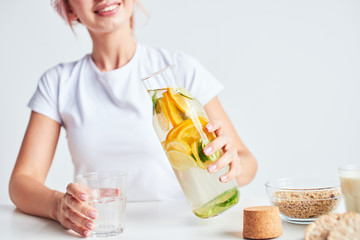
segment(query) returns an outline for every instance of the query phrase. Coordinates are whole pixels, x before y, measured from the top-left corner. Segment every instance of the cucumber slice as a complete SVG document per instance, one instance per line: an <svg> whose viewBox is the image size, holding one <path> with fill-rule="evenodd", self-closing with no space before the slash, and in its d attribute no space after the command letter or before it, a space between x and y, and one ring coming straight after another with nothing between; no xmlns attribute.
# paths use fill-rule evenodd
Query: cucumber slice
<svg viewBox="0 0 360 240"><path fill-rule="evenodd" d="M237 189L237 187L236 187L229 190L217 197L216 202L216 206L221 207L226 207L235 203L233 202L237 202L239 197L239 193Z"/></svg>

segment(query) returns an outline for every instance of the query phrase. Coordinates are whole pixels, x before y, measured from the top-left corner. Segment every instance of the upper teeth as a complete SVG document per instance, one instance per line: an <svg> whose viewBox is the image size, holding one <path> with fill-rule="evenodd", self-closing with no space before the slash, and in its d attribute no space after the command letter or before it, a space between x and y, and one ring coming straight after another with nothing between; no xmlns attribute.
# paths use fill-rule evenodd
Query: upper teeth
<svg viewBox="0 0 360 240"><path fill-rule="evenodd" d="M116 8L118 6L116 5L113 5L109 6L103 9L99 10L99 12L105 12L110 11Z"/></svg>

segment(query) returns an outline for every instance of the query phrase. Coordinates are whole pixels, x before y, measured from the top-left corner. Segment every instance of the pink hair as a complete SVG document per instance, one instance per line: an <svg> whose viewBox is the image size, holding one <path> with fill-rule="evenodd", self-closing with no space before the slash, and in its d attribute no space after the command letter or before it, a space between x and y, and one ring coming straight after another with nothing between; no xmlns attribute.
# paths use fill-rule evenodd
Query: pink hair
<svg viewBox="0 0 360 240"><path fill-rule="evenodd" d="M54 8L63 19L72 27L73 24L69 16L69 11L68 6L69 8L68 1L66 0L52 0L51 3Z"/></svg>
<svg viewBox="0 0 360 240"><path fill-rule="evenodd" d="M72 21L69 16L69 4L68 0L51 0L51 4L58 13L69 25L72 29L73 23L78 22L79 22L79 20L75 21ZM149 13L148 13L140 2L139 0L134 0L134 2L148 17L150 16ZM130 19L130 25L132 29L134 26L134 16L132 15Z"/></svg>

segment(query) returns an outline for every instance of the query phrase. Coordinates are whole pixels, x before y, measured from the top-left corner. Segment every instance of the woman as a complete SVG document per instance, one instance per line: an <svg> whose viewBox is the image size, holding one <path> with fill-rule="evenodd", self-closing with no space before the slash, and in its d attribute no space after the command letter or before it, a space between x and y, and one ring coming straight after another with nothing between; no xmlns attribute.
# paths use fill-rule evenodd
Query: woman
<svg viewBox="0 0 360 240"><path fill-rule="evenodd" d="M95 227L93 219L97 216L96 210L86 205L87 195L80 190L76 184L70 183L64 193L49 189L44 184L57 144L61 126L66 129L69 148L75 166L76 174L90 171L116 169L128 172L128 199L141 201L174 199L181 196L181 191L163 152L152 127L152 107L144 87L139 79L171 64L176 66L178 79L183 80L182 84L203 104L210 121L206 126L209 132L215 132L219 137L204 149L205 155L210 155L220 149L224 149L224 155L207 168L209 172L215 172L227 165L231 166L229 172L220 177L220 181L227 182L235 177L239 186L249 183L256 173L257 162L242 142L216 96L222 87L195 59L178 52L172 53L166 50L152 48L135 42L133 35L133 16L134 0L55 0L56 9L72 28L73 22L79 22L87 28L93 42L93 52L76 62L60 64L47 71L41 78L37 90L28 104L32 111L29 123L9 185L10 196L15 205L21 210L26 213L53 219L84 236L89 236L91 230Z"/></svg>

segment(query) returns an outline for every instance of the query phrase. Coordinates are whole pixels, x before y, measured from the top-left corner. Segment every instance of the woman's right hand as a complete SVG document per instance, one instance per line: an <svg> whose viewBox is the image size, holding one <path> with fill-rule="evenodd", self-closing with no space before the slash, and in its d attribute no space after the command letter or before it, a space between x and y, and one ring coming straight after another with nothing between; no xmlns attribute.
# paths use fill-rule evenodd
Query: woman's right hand
<svg viewBox="0 0 360 240"><path fill-rule="evenodd" d="M9 186L9 190L10 198L19 209L28 214L53 219L59 222L64 226L77 232L82 236L89 236L91 231L95 226L94 220L97 216L97 211L85 203L89 195L77 184L72 183L67 186L67 191L65 194L47 187L44 184L51 165L58 141L61 129L60 123L39 113L32 111L30 119L19 154L10 179Z"/></svg>
<svg viewBox="0 0 360 240"><path fill-rule="evenodd" d="M88 196L85 192L81 190L78 184L74 183L70 183L67 187L67 191L59 200L57 205L56 220L62 224L66 228L73 230L78 233L82 236L86 237L90 236L91 232L95 227L95 223L94 220L98 215L97 211L86 203Z"/></svg>

